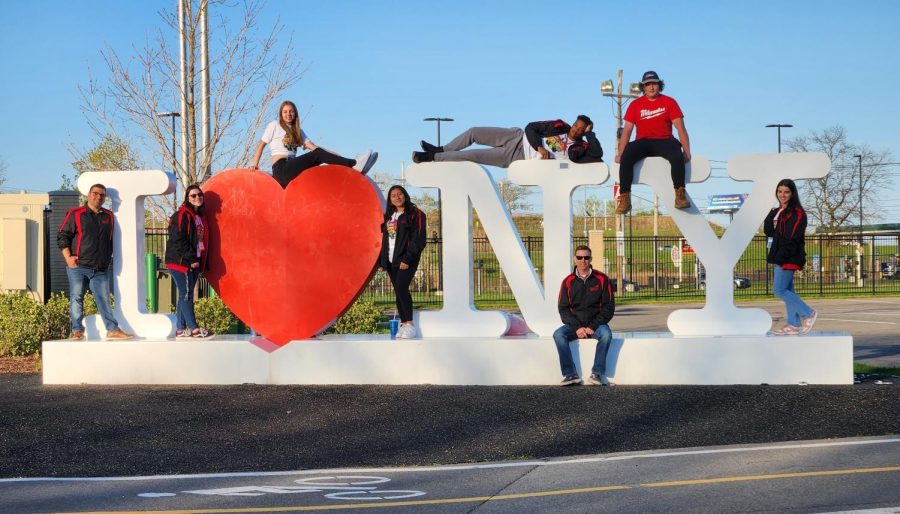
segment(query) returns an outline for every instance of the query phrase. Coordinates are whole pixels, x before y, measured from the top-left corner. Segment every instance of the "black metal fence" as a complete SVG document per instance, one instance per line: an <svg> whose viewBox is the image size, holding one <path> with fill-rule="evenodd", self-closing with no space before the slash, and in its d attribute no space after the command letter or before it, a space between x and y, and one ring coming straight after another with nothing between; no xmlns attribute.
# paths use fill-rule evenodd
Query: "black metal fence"
<svg viewBox="0 0 900 514"><path fill-rule="evenodd" d="M900 295L900 232L879 234L866 234L860 239L859 235L809 235L806 242L807 266L795 275L795 289L804 296L823 296L853 294ZM620 300L632 300L666 298L694 298L699 301L704 297L705 275L702 264L688 248L684 248L679 266L673 260L673 248L682 248L683 238L667 236L644 236L626 237L618 246L615 236L604 236L603 249L594 248L594 266L617 280L624 273L624 290L618 294ZM515 306L515 300L488 239L483 237L473 239L473 284L476 307ZM735 298L763 297L771 296L772 266L766 264L767 242L765 236L756 236L746 248L735 268ZM439 306L442 302L442 242L440 238L429 238L411 289L416 306ZM377 271L362 296L386 307L394 304L394 295L387 273ZM543 274L543 239L539 237L523 237L523 244L539 276ZM163 257L166 238L165 229L146 229L146 251ZM574 237L572 246L589 243L587 237ZM624 255L617 261L617 249L624 249Z"/></svg>

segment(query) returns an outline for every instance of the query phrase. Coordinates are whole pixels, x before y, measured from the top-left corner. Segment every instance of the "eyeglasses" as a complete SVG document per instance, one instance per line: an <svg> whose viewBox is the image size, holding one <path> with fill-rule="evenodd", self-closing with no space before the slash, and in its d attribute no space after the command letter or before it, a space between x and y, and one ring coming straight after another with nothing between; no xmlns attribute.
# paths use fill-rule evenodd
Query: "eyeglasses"
<svg viewBox="0 0 900 514"><path fill-rule="evenodd" d="M205 195L202 193L196 193L195 194L191 194L190 193L189 198L201 198Z"/></svg>
<svg viewBox="0 0 900 514"><path fill-rule="evenodd" d="M575 256L576 260L586 260L590 261L592 258L590 255L586 256L581 256L577 255Z"/></svg>

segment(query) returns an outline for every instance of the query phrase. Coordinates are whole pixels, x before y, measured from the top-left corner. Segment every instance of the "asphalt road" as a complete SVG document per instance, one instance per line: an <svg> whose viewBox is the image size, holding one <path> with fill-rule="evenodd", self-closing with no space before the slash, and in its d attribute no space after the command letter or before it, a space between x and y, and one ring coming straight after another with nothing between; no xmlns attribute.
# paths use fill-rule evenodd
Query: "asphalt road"
<svg viewBox="0 0 900 514"><path fill-rule="evenodd" d="M900 367L900 297L881 297L877 298L841 299L806 299L807 303L819 312L819 316L813 331L841 331L850 333L854 339L854 360L875 366ZM668 331L666 320L676 304L666 303L649 303L645 304L628 304L617 306L616 314L610 325L615 332L646 331ZM781 301L763 301L759 302L742 302L737 305L766 309L773 318L776 327L784 323L784 307ZM676 308L700 308L703 304L679 303Z"/></svg>
<svg viewBox="0 0 900 514"><path fill-rule="evenodd" d="M900 438L856 439L687 449L659 452L639 452L469 465L403 468L324 470L294 472L53 480L0 480L0 512L131 512L151 510L155 512L265 512L310 511L472 513L564 512L568 513L635 512L644 513L686 511L698 513L785 512L829 512L890 507L900 508Z"/></svg>

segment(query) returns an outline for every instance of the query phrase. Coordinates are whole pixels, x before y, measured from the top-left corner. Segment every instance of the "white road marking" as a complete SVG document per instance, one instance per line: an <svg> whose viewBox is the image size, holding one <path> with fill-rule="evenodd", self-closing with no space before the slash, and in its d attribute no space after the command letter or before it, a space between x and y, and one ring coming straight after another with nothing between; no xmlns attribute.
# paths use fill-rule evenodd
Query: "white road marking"
<svg viewBox="0 0 900 514"><path fill-rule="evenodd" d="M834 321L854 323L873 324L881 324L896 325L896 322L874 321L867 321L855 319L847 319L831 318L827 318L819 317L818 320L823 321Z"/></svg>
<svg viewBox="0 0 900 514"><path fill-rule="evenodd" d="M900 437L888 439L839 441L790 444L778 444L762 446L692 450L622 455L617 455L606 457L589 457L569 459L507 462L484 464L470 464L418 467L356 468L342 468L269 472L248 472L180 475L163 475L120 477L45 477L0 479L0 483L45 482L91 482L156 480L165 481L184 479L199 479L224 478L290 476L331 473L389 473L454 471L519 467L553 466L628 460L662 458L699 455L773 451L793 449L829 448L847 446L861 446L900 443Z"/></svg>

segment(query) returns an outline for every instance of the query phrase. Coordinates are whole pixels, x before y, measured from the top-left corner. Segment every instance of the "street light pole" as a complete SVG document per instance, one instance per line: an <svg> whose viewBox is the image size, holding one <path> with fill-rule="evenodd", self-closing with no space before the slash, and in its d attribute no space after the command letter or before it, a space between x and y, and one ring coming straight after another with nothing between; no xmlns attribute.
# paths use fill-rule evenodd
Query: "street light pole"
<svg viewBox="0 0 900 514"><path fill-rule="evenodd" d="M177 191L178 176L176 170L177 164L176 160L175 133L176 128L175 125L175 118L182 115L178 112L164 112L155 114L161 118L170 117L172 122L172 146L171 150L172 162L172 171L176 178L176 186L175 191L173 191L174 206L178 206Z"/></svg>
<svg viewBox="0 0 900 514"><path fill-rule="evenodd" d="M777 128L778 132L778 153L781 153L781 128L791 128L794 126L790 124L770 124L765 126L768 128Z"/></svg>
<svg viewBox="0 0 900 514"><path fill-rule="evenodd" d="M437 146L441 146L441 121L450 122L455 120L451 118L439 117L428 117L422 121L437 121Z"/></svg>
<svg viewBox="0 0 900 514"><path fill-rule="evenodd" d="M859 197L859 222L860 244L862 244L863 224L863 186L862 163L862 155L854 155L853 157L858 158L859 172L859 189L858 193Z"/></svg>
<svg viewBox="0 0 900 514"><path fill-rule="evenodd" d="M613 80L603 81L600 86L601 94L612 99L617 107L616 113L617 125L615 142L616 144L616 154L618 154L618 146L623 128L623 106L627 104L630 100L641 96L641 88L639 83L630 83L629 92L625 93L622 92L622 83L623 69L618 69L617 87L614 91ZM620 293L624 291L625 265L624 256L619 253L619 241L623 242L622 246L624 247L624 214L616 216L616 273L619 278L617 285Z"/></svg>

